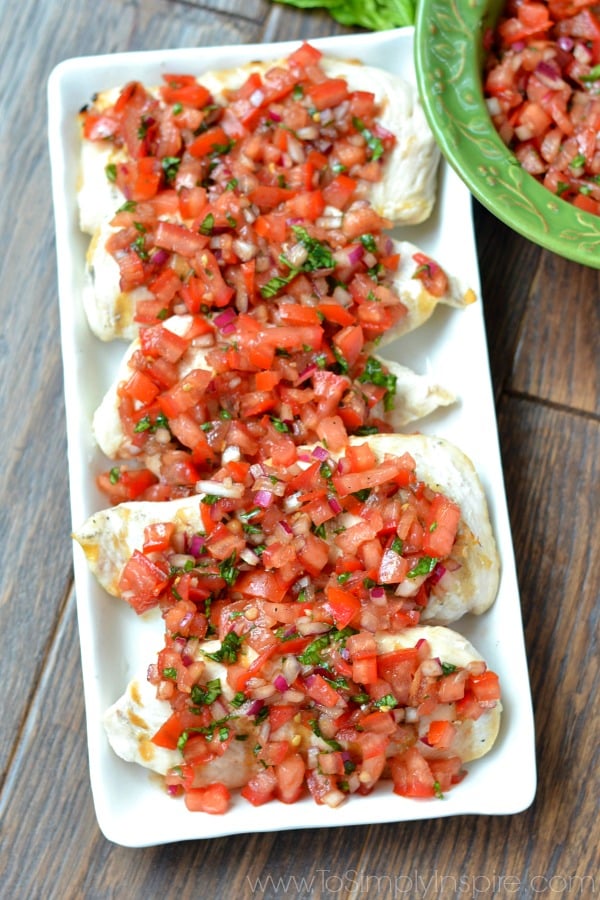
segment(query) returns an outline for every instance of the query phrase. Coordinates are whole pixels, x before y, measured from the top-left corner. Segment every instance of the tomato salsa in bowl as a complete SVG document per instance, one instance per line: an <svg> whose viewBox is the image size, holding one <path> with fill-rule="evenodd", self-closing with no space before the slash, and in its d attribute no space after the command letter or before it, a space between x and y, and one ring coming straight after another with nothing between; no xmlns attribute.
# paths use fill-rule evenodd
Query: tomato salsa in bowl
<svg viewBox="0 0 600 900"><path fill-rule="evenodd" d="M475 5L459 0L450 7L442 0L424 0L418 6L415 42L417 80L427 118L444 155L479 201L507 225L534 242L562 256L596 268L600 267L600 219L596 202L595 146L578 124L578 110L589 104L585 117L589 120L595 86L596 47L593 4L584 0L569 2L501 2L493 0Z"/></svg>

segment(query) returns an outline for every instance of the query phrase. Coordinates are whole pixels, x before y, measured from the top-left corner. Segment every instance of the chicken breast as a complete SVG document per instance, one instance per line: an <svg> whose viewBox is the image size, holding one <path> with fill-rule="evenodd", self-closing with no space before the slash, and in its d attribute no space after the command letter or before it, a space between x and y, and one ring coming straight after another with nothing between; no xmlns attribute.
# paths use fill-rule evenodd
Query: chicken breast
<svg viewBox="0 0 600 900"><path fill-rule="evenodd" d="M415 87L392 73L354 61L324 58L321 64L329 77L344 77L352 90L371 91L381 105L380 123L396 136L396 145L386 165L382 180L372 187L369 198L373 206L383 217L391 219L395 224L417 224L427 219L434 207L437 190L437 171L440 153L427 122ZM108 143L83 140L82 145L78 201L81 230L93 235L125 200L121 192L105 176L106 165L122 161L122 151ZM202 73L197 80L211 92L217 103L225 103L224 90L240 88L252 71L263 74L272 66L285 64L284 60L252 63L232 69ZM94 104L101 109L114 103L119 93L118 88L98 94ZM151 89L151 93L158 95L158 89Z"/></svg>
<svg viewBox="0 0 600 900"><path fill-rule="evenodd" d="M392 409L386 411L382 400L374 410L374 415L387 422L395 431L425 417L437 409L455 403L456 396L428 375L421 375L400 364L375 355L376 359L396 377L396 390ZM129 442L123 429L119 413L119 386L131 376L129 362L141 346L137 337L125 353L113 382L94 414L93 429L95 439L102 452L112 459L124 459L139 455L139 448ZM181 380L193 369L211 370L204 350L192 344L177 364L178 375ZM164 322L164 326L179 336L184 336L190 325L190 316L174 316Z"/></svg>
<svg viewBox="0 0 600 900"><path fill-rule="evenodd" d="M170 769L183 763L180 749L165 749L152 742L152 738L171 715L172 709L168 701L156 699L156 689L141 675L131 680L123 694L104 714L103 723L111 747L120 758L164 775ZM411 715L415 737L426 759L455 754L464 763L479 759L491 750L497 738L501 722L502 704L498 701L483 710L476 719L459 718L453 704L443 703L429 715ZM242 787L260 767L252 748L258 739L265 740L265 724L259 724L243 709L228 723L237 735L245 736L245 740L232 740L224 752L202 765L195 779L196 787L218 781L233 789ZM375 634L378 654L387 654L400 649L413 648L425 640L429 648L429 658L441 661L445 666L463 670L471 664L482 662L482 656L464 637L447 628L430 626L406 629L396 633ZM300 716L295 716L269 737L288 741L307 758L311 751L326 751L331 749L330 743L308 725ZM201 678L201 685L218 678L221 688L221 703L225 709L233 694L227 680L227 666L207 660L206 652L214 653L221 645L215 640L200 645L196 658L204 661L206 667ZM455 732L452 744L441 753L427 746L426 737L430 725L437 717L452 721ZM256 656L250 652L242 660L242 665L249 665ZM388 749L389 755L395 751L393 743Z"/></svg>
<svg viewBox="0 0 600 900"><path fill-rule="evenodd" d="M134 340L139 329L134 319L137 300L154 299L154 295L144 286L127 292L121 291L119 265L106 249L106 241L115 230L106 220L91 240L86 257L82 298L87 319L91 330L100 340L109 341L117 339ZM474 292L455 275L449 273L447 289L440 295L433 295L415 274L419 267L412 257L422 252L417 246L407 241L392 240L392 252L400 255L400 261L390 286L400 301L406 308L406 314L381 337L380 345L386 345L423 325L432 315L439 304L460 308L470 305L476 299Z"/></svg>
<svg viewBox="0 0 600 900"><path fill-rule="evenodd" d="M376 435L368 438L351 438L351 444L358 445L367 441L379 462L389 455L399 457L408 452L415 460L417 475L432 490L443 494L460 507L460 519L455 541L441 576L431 588L428 603L421 615L421 621L446 624L456 621L467 612L481 614L493 604L498 589L500 564L484 492L473 465L463 452L443 439L424 435ZM115 596L119 596L119 582L122 571L134 551L143 548L145 527L153 523L174 522L176 532L203 533L199 495L166 502L133 501L100 511L91 516L73 535L84 551L91 570L105 589ZM395 588L396 594L409 598L415 595L426 576L407 577ZM217 495L239 497L240 485L210 482L205 491ZM344 529L356 522L343 511L330 524L334 534L337 520ZM331 544L331 559L335 563L336 545Z"/></svg>

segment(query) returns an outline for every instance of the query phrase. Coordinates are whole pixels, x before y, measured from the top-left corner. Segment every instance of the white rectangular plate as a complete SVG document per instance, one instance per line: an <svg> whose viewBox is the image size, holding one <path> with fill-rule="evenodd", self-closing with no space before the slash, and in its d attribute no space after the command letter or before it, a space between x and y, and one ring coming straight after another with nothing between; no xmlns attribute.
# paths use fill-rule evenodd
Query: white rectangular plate
<svg viewBox="0 0 600 900"><path fill-rule="evenodd" d="M106 837L118 844L139 847L176 841L242 833L435 818L468 813L505 814L520 812L531 803L535 792L534 730L518 590L504 488L481 300L463 311L440 309L425 327L385 349L387 354L423 373L430 372L461 398L455 406L426 419L421 430L437 433L456 443L473 459L486 490L503 566L499 595L493 608L480 618L467 617L455 626L473 642L502 680L504 712L500 736L490 755L470 765L468 777L442 800L420 801L397 797L385 782L368 797L353 797L336 809L316 805L309 797L289 807L276 801L258 808L237 797L226 816L189 813L182 802L169 798L146 770L119 760L110 749L100 720L105 709L122 693L130 676L145 669L160 638L160 621L138 619L127 605L103 593L89 573L82 551L75 546L75 579L87 722L91 781L98 822ZM149 84L158 84L164 71L194 72L237 65L251 60L283 57L298 45L291 43L126 53L66 60L53 71L48 84L50 148L55 219L73 525L78 527L93 512L107 504L94 486L94 476L109 467L93 443L90 419L113 375L124 344L104 345L89 332L80 302L87 238L79 232L76 199L79 151L78 111L96 92L134 79ZM469 193L453 172L443 164L436 212L424 226L400 229L399 236L413 241L480 293ZM413 81L412 28L321 39L312 42L325 52L378 65Z"/></svg>

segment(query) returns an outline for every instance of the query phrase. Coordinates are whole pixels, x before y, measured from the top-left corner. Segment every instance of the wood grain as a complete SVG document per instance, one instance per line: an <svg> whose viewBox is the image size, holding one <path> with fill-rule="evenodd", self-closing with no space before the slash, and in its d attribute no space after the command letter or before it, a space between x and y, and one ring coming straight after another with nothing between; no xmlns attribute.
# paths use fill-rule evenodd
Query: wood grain
<svg viewBox="0 0 600 900"><path fill-rule="evenodd" d="M44 84L54 64L70 56L119 50L307 38L346 31L321 11L304 12L263 0L135 0L7 1L2 8L11 27L0 32L0 170L4 192L0 212L0 276L3 322L0 332L0 409L5 451L0 491L0 627L3 637L3 700L0 730L0 895L7 898L113 900L152 897L319 898L505 896L536 897L542 894L592 898L600 893L598 865L598 721L591 715L598 692L598 605L600 585L595 557L600 445L597 272L562 260L513 233L474 203L485 312L536 717L539 789L532 809L513 817L477 817L316 831L294 830L137 850L110 845L98 830L90 792L70 542L64 415L48 161L46 153ZM283 811L293 825L294 808Z"/></svg>

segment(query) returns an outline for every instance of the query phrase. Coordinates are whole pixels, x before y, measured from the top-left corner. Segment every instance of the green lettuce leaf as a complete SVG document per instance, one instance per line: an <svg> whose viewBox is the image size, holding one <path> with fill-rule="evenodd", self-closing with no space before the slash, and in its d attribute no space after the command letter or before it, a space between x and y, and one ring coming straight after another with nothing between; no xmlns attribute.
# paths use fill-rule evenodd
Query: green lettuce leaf
<svg viewBox="0 0 600 900"><path fill-rule="evenodd" d="M385 30L414 24L416 0L275 0L299 8L325 8L334 19L342 24L352 26L360 26L372 30Z"/></svg>

